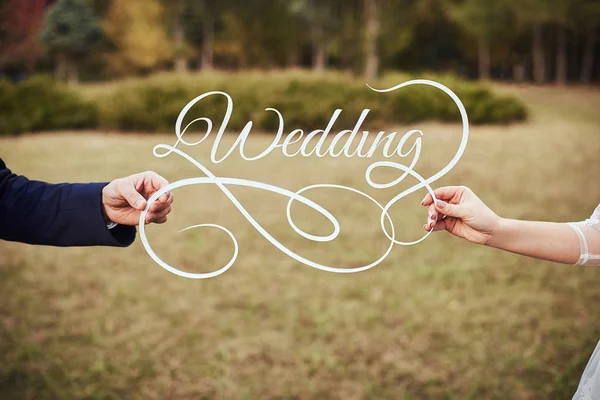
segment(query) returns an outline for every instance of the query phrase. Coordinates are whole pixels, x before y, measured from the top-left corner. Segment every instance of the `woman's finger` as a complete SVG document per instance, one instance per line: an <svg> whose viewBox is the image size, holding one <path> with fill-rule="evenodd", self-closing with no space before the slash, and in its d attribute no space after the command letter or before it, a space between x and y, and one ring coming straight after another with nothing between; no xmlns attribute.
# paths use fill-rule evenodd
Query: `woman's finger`
<svg viewBox="0 0 600 400"><path fill-rule="evenodd" d="M453 198L462 188L461 186L449 186L445 187L439 188L433 191L438 200L449 200ZM423 200L421 204L424 206L428 206L434 202L430 193L428 193Z"/></svg>
<svg viewBox="0 0 600 400"><path fill-rule="evenodd" d="M436 221L438 218L439 212L438 212L433 204L430 204L428 208L428 223L431 223L431 221Z"/></svg>
<svg viewBox="0 0 600 400"><path fill-rule="evenodd" d="M456 221L456 218L452 217L445 217L444 219L440 218L437 222L424 225L424 229L427 231L431 231L433 228L433 231L448 230L450 231L454 225Z"/></svg>
<svg viewBox="0 0 600 400"><path fill-rule="evenodd" d="M437 222L433 227L433 231L447 230L447 219L440 219L442 220L438 221Z"/></svg>
<svg viewBox="0 0 600 400"><path fill-rule="evenodd" d="M429 232L433 230L434 231L445 230L447 226L447 222L446 218L441 220L434 223L429 223L424 225L424 229Z"/></svg>

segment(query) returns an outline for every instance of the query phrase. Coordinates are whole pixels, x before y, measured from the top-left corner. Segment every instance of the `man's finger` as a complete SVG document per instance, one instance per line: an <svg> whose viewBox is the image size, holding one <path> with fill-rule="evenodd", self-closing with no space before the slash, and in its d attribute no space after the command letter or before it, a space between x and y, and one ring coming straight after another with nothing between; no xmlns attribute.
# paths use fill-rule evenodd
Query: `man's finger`
<svg viewBox="0 0 600 400"><path fill-rule="evenodd" d="M151 213L157 213L165 209L170 206L168 204L164 204L160 202L156 201L150 206L149 211Z"/></svg>
<svg viewBox="0 0 600 400"><path fill-rule="evenodd" d="M134 208L138 210L143 210L146 205L146 201L144 198L136 189L133 182L129 180L122 180L117 186L119 192L128 203Z"/></svg>
<svg viewBox="0 0 600 400"><path fill-rule="evenodd" d="M166 192L160 196L158 200L162 203L167 205L171 204L172 200L172 195L170 192Z"/></svg>
<svg viewBox="0 0 600 400"><path fill-rule="evenodd" d="M169 183L167 180L155 172L153 171L147 171L143 173L142 172L141 177L144 183L148 196L163 188L167 186ZM159 202L166 203L169 197L170 192L164 192L158 199Z"/></svg>
<svg viewBox="0 0 600 400"><path fill-rule="evenodd" d="M144 196L149 197L157 191L163 188L169 184L167 180L153 171L147 171L134 175L138 186L142 186L138 189L139 192L144 193ZM165 198L161 195L160 201Z"/></svg>
<svg viewBox="0 0 600 400"><path fill-rule="evenodd" d="M164 217L156 219L152 219L151 221L147 221L146 223L150 223L161 224L165 223L167 220L167 216L164 216Z"/></svg>
<svg viewBox="0 0 600 400"><path fill-rule="evenodd" d="M169 193L166 200L164 202L156 201L154 202L150 208L150 212L157 212L166 208L170 206L173 202L173 197L171 193Z"/></svg>
<svg viewBox="0 0 600 400"><path fill-rule="evenodd" d="M144 178L144 179L151 183L152 187L155 191L163 188L167 186L169 183L167 180L155 172L153 171L148 171L144 173L143 172Z"/></svg>
<svg viewBox="0 0 600 400"><path fill-rule="evenodd" d="M172 208L168 207L166 208L156 212L149 212L146 217L146 219L147 223L154 222L156 222L163 219L164 218L171 212L171 209Z"/></svg>
<svg viewBox="0 0 600 400"><path fill-rule="evenodd" d="M168 215L171 211L171 207L170 206L153 213L152 212L153 218L154 219L159 219L163 217Z"/></svg>

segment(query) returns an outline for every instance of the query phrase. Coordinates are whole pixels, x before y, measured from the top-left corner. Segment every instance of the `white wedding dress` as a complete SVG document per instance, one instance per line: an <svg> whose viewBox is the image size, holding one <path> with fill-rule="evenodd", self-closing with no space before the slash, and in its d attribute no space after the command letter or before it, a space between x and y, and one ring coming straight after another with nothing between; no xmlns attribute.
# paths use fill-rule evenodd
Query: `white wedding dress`
<svg viewBox="0 0 600 400"><path fill-rule="evenodd" d="M582 265L600 265L600 204L590 218L583 222L571 223L569 224L575 231L579 237L581 254L580 258L577 264ZM594 351L584 371L573 400L600 400L600 341Z"/></svg>

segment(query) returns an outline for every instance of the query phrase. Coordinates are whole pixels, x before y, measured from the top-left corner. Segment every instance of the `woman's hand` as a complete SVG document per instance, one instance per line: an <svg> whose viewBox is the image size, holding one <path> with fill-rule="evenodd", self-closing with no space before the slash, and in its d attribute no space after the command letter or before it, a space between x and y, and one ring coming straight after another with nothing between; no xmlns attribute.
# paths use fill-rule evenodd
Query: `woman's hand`
<svg viewBox="0 0 600 400"><path fill-rule="evenodd" d="M474 194L469 188L462 186L451 186L440 188L434 191L438 201L434 204L431 194L427 195L422 202L422 206L427 206L429 210L429 220L424 226L424 230L431 231L446 230L454 235L466 239L471 242L481 244L486 244L502 220Z"/></svg>

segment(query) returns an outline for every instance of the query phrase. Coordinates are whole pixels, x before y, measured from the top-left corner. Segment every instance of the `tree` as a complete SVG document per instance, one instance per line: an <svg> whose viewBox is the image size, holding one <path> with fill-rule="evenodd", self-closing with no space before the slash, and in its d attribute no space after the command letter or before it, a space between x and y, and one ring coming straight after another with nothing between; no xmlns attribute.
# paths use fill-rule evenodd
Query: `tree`
<svg viewBox="0 0 600 400"><path fill-rule="evenodd" d="M547 21L554 24L556 27L556 56L555 65L556 83L560 85L566 84L567 80L567 29L570 28L571 22L570 8L571 0L547 0Z"/></svg>
<svg viewBox="0 0 600 400"><path fill-rule="evenodd" d="M500 34L506 27L511 25L512 13L508 3L504 0L499 0L491 2L486 0L465 0L457 4L449 3L449 14L452 19L460 25L463 30L477 38L478 70L478 75L480 79L486 80L490 79L491 57L491 52L490 50L492 38Z"/></svg>
<svg viewBox="0 0 600 400"><path fill-rule="evenodd" d="M596 0L573 0L572 7L573 20L576 25L580 27L584 35L584 42L580 78L581 82L586 84L590 82L592 77L594 58L594 53L597 37L597 33L600 23L600 3Z"/></svg>
<svg viewBox="0 0 600 400"><path fill-rule="evenodd" d="M379 0L364 0L364 8L366 28L365 33L365 63L364 76L367 81L371 81L376 78L379 70L379 58L377 45L378 45L380 26L380 7Z"/></svg>
<svg viewBox="0 0 600 400"><path fill-rule="evenodd" d="M45 9L49 0L8 0L0 3L0 33L2 37L0 44L0 63L5 65L22 66L29 72L33 71L36 63L42 54L42 48L40 44L39 37L42 25Z"/></svg>
<svg viewBox="0 0 600 400"><path fill-rule="evenodd" d="M290 2L290 11L302 21L302 24L308 26L310 33L310 38L312 50L312 67L314 71L321 72L327 68L330 47L335 35L341 28L342 5L334 0L294 0ZM347 8L349 4L343 4Z"/></svg>
<svg viewBox="0 0 600 400"><path fill-rule="evenodd" d="M344 69L356 73L360 72L362 68L362 48L355 43L361 43L362 37L362 1L347 1L341 11L341 26L339 32L332 45L332 56L339 58L340 66Z"/></svg>
<svg viewBox="0 0 600 400"><path fill-rule="evenodd" d="M78 81L78 62L80 58L90 53L94 45L99 39L102 32L93 9L86 0L58 0L49 9L44 19L41 37L41 41L51 54L55 55L56 61L56 78L73 83Z"/></svg>
<svg viewBox="0 0 600 400"><path fill-rule="evenodd" d="M151 70L159 65L172 59L172 47L167 34L164 17L164 10L159 0L113 0L106 14L104 22L104 29L107 36L112 45L113 49L106 57L108 65L112 71L118 74L125 74Z"/></svg>
<svg viewBox="0 0 600 400"><path fill-rule="evenodd" d="M292 14L289 8L289 0L254 0L250 2L241 2L232 0L231 3L227 1L219 1L218 4L221 9L218 13L212 13L215 17L215 32L214 48L215 56L227 63L239 67L279 67L287 65L293 60L304 40L305 36L299 29L298 19Z"/></svg>
<svg viewBox="0 0 600 400"><path fill-rule="evenodd" d="M214 7L211 7L205 0L200 4L202 5L203 19L203 33L202 48L201 65L203 69L212 69L214 66L214 47L215 25L216 13Z"/></svg>
<svg viewBox="0 0 600 400"><path fill-rule="evenodd" d="M190 0L161 0L161 4L163 8L165 17L165 22L168 27L168 30L171 37L173 49L173 66L175 71L180 72L186 72L188 69L188 46L185 29L186 7L190 4L194 4L198 1Z"/></svg>
<svg viewBox="0 0 600 400"><path fill-rule="evenodd" d="M187 39L197 50L201 68L206 70L214 68L214 54L215 26L219 15L225 8L224 2L217 3L206 0L184 0L183 25L185 34Z"/></svg>
<svg viewBox="0 0 600 400"><path fill-rule="evenodd" d="M172 1L172 7L173 11L171 16L172 20L174 45L175 49L174 69L179 72L183 72L187 71L187 60L185 56L185 34L183 22L184 3L183 0L176 1Z"/></svg>
<svg viewBox="0 0 600 400"><path fill-rule="evenodd" d="M385 46L381 46L379 54L381 68L383 68L388 64L401 68L406 68L402 65L397 65L398 59L413 41L416 26L426 24L434 19L436 12L431 10L439 9L441 0L396 0L382 2L381 9L380 37Z"/></svg>
<svg viewBox="0 0 600 400"><path fill-rule="evenodd" d="M553 10L562 0L524 0L514 3L514 7L518 10L518 24L531 31L531 44L533 71L533 78L536 83L543 83L547 81L546 50L544 44L544 29L547 24L551 22L555 22L556 16L560 12L553 12Z"/></svg>
<svg viewBox="0 0 600 400"><path fill-rule="evenodd" d="M567 67L566 44L566 27L562 24L557 25L557 41L556 74L556 83L560 85L566 84L567 80Z"/></svg>

